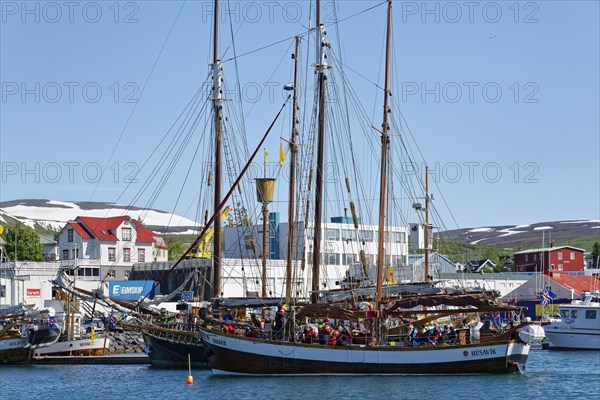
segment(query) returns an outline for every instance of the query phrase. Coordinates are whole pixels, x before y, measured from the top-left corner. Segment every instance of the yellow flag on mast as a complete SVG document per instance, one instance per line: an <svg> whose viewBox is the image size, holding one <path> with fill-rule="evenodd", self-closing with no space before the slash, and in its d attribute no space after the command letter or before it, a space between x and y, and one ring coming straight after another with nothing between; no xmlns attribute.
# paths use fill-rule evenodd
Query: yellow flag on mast
<svg viewBox="0 0 600 400"><path fill-rule="evenodd" d="M280 143L279 156L279 163L280 167L283 167L284 163L284 162L286 159L284 148L282 143Z"/></svg>
<svg viewBox="0 0 600 400"><path fill-rule="evenodd" d="M266 150L266 147L264 150L264 164L267 164L268 160L267 161L268 153Z"/></svg>

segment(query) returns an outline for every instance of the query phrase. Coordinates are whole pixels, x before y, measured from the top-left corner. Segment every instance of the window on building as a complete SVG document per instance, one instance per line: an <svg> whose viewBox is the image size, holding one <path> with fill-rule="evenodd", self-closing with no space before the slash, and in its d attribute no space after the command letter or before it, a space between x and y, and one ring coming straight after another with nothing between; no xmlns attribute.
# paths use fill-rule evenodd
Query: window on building
<svg viewBox="0 0 600 400"><path fill-rule="evenodd" d="M330 265L339 265L340 258L340 254L326 254L325 257L325 264Z"/></svg>
<svg viewBox="0 0 600 400"><path fill-rule="evenodd" d="M369 230L360 230L359 233L360 240L366 242L373 242L373 238L374 236L373 231Z"/></svg>
<svg viewBox="0 0 600 400"><path fill-rule="evenodd" d="M100 273L99 268L92 268L92 276L97 277L99 277Z"/></svg>
<svg viewBox="0 0 600 400"><path fill-rule="evenodd" d="M347 253L342 255L342 265L346 265L344 266L350 265L357 261L358 259L358 255L354 254L349 254Z"/></svg>
<svg viewBox="0 0 600 400"><path fill-rule="evenodd" d="M131 241L132 239L132 233L131 228L122 228L122 240L125 241Z"/></svg>
<svg viewBox="0 0 600 400"><path fill-rule="evenodd" d="M139 249L138 250L138 262L145 262L145 249L141 248Z"/></svg>
<svg viewBox="0 0 600 400"><path fill-rule="evenodd" d="M342 229L342 240L347 241L355 240L354 239L354 231L350 229Z"/></svg>
<svg viewBox="0 0 600 400"><path fill-rule="evenodd" d="M62 259L64 260L68 260L69 258L69 251L70 250L66 249L64 251L63 249L63 254Z"/></svg>
<svg viewBox="0 0 600 400"><path fill-rule="evenodd" d="M0 285L0 298L2 298L6 297L6 285Z"/></svg>
<svg viewBox="0 0 600 400"><path fill-rule="evenodd" d="M534 254L534 259L532 260L537 261L537 254Z"/></svg>
<svg viewBox="0 0 600 400"><path fill-rule="evenodd" d="M528 254L525 254L525 262L528 262Z"/></svg>
<svg viewBox="0 0 600 400"><path fill-rule="evenodd" d="M570 258L571 260L575 260L575 252L571 251L570 254Z"/></svg>
<svg viewBox="0 0 600 400"><path fill-rule="evenodd" d="M131 260L131 252L129 248L124 248L123 251L123 261L126 262L130 262Z"/></svg>
<svg viewBox="0 0 600 400"><path fill-rule="evenodd" d="M563 270L563 264L558 264L558 270Z"/></svg>
<svg viewBox="0 0 600 400"><path fill-rule="evenodd" d="M125 270L124 273L124 277L127 281L129 278L130 274L130 270Z"/></svg>
<svg viewBox="0 0 600 400"><path fill-rule="evenodd" d="M112 247L109 247L108 250L108 261L116 261L116 248Z"/></svg>
<svg viewBox="0 0 600 400"><path fill-rule="evenodd" d="M112 269L110 271L109 269L107 276L109 278L113 278L114 280L115 276L115 271L116 270Z"/></svg>
<svg viewBox="0 0 600 400"><path fill-rule="evenodd" d="M403 232L391 232L392 236L392 242L395 243L404 243L405 241L405 233Z"/></svg>
<svg viewBox="0 0 600 400"><path fill-rule="evenodd" d="M562 260L563 259L563 255L562 252L558 252L558 260Z"/></svg>
<svg viewBox="0 0 600 400"><path fill-rule="evenodd" d="M73 229L69 229L67 230L68 238L68 242L73 242L74 240L74 236Z"/></svg>
<svg viewBox="0 0 600 400"><path fill-rule="evenodd" d="M335 228L327 228L325 234L326 232L326 240L340 240L340 233L339 229Z"/></svg>
<svg viewBox="0 0 600 400"><path fill-rule="evenodd" d="M586 313L585 318L588 319L596 319L597 313L597 311L595 310L586 310Z"/></svg>

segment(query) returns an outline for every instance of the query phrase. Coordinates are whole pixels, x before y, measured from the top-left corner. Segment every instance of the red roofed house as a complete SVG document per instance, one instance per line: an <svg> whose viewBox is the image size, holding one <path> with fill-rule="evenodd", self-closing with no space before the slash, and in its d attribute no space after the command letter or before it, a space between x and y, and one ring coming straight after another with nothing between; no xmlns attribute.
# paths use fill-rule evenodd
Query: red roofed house
<svg viewBox="0 0 600 400"><path fill-rule="evenodd" d="M130 270L134 263L158 261L168 261L168 248L163 238L159 235L146 228L138 221L127 216L104 218L79 216L73 221L69 221L58 235L58 243L63 267L71 267L75 265L79 266L78 277L95 280L108 279L128 279Z"/></svg>
<svg viewBox="0 0 600 400"><path fill-rule="evenodd" d="M571 273L579 273L583 274L585 264L584 261L584 250L575 247L566 246L553 247L527 250L514 253L514 272L542 272L547 275L558 276Z"/></svg>

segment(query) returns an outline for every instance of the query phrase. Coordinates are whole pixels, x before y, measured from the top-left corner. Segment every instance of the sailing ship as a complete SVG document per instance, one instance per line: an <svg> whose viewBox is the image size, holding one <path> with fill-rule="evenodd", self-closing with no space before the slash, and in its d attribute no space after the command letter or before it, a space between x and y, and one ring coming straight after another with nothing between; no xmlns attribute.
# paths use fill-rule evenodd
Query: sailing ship
<svg viewBox="0 0 600 400"><path fill-rule="evenodd" d="M504 373L522 370L527 360L531 342L543 336L543 328L531 322L519 322L505 327L499 326L496 331L481 332L480 314L517 310L513 307L499 304L492 298L465 294L453 295L446 294L405 296L385 302L383 296L383 279L388 167L388 152L391 134L388 119L391 109L389 105L392 2L388 0L387 5L385 78L382 127L377 130L381 136L377 278L372 309L361 310L349 305L323 303L319 284L324 188L324 169L325 89L329 68L327 51L330 46L325 36L325 29L320 20L320 2L317 0L315 29L318 54L316 66L317 100L316 114L317 136L317 159L315 189L311 305L292 308L287 314L289 323L284 335L261 338L237 334L220 321L211 319L208 327L200 327L211 367L215 374L282 375L327 374L435 374ZM316 341L316 336L300 336L301 328L294 322L300 322L306 332L312 324L328 325L330 318L340 325L337 336L367 321L370 325L369 332L362 341L343 340L341 346L332 343L329 327ZM426 341L410 340L412 336L401 332L391 337L388 323L392 320L402 328L411 327L415 330L433 324L431 331L437 331L435 339ZM464 330L457 340L438 340L440 326L455 326L456 320L451 317L469 315L476 317L474 321L463 320L463 328L469 327L469 339ZM286 304L290 304L291 273L287 273ZM425 284L430 279L426 267Z"/></svg>

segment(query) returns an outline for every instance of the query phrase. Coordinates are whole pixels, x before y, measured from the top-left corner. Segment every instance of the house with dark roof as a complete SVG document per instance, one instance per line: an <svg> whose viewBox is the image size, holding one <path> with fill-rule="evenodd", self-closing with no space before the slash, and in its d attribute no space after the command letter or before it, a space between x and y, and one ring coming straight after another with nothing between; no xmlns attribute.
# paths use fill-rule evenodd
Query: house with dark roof
<svg viewBox="0 0 600 400"><path fill-rule="evenodd" d="M74 220L67 223L57 236L61 265L72 274L75 266L77 267L77 274L79 278L92 280L105 279L128 279L130 271L134 263L140 263L156 261L166 261L168 257L168 248L163 238L145 227L138 221L127 216L103 218L79 216Z"/></svg>
<svg viewBox="0 0 600 400"><path fill-rule="evenodd" d="M495 268L496 264L492 261L488 259L483 259L485 260L472 260L468 261L465 267L466 267L466 271L474 273L478 273L482 272L485 268L488 268L492 270Z"/></svg>
<svg viewBox="0 0 600 400"><path fill-rule="evenodd" d="M39 233L40 242L43 246L43 255L45 261L54 261L59 260L59 256L60 250L58 243L54 234Z"/></svg>

